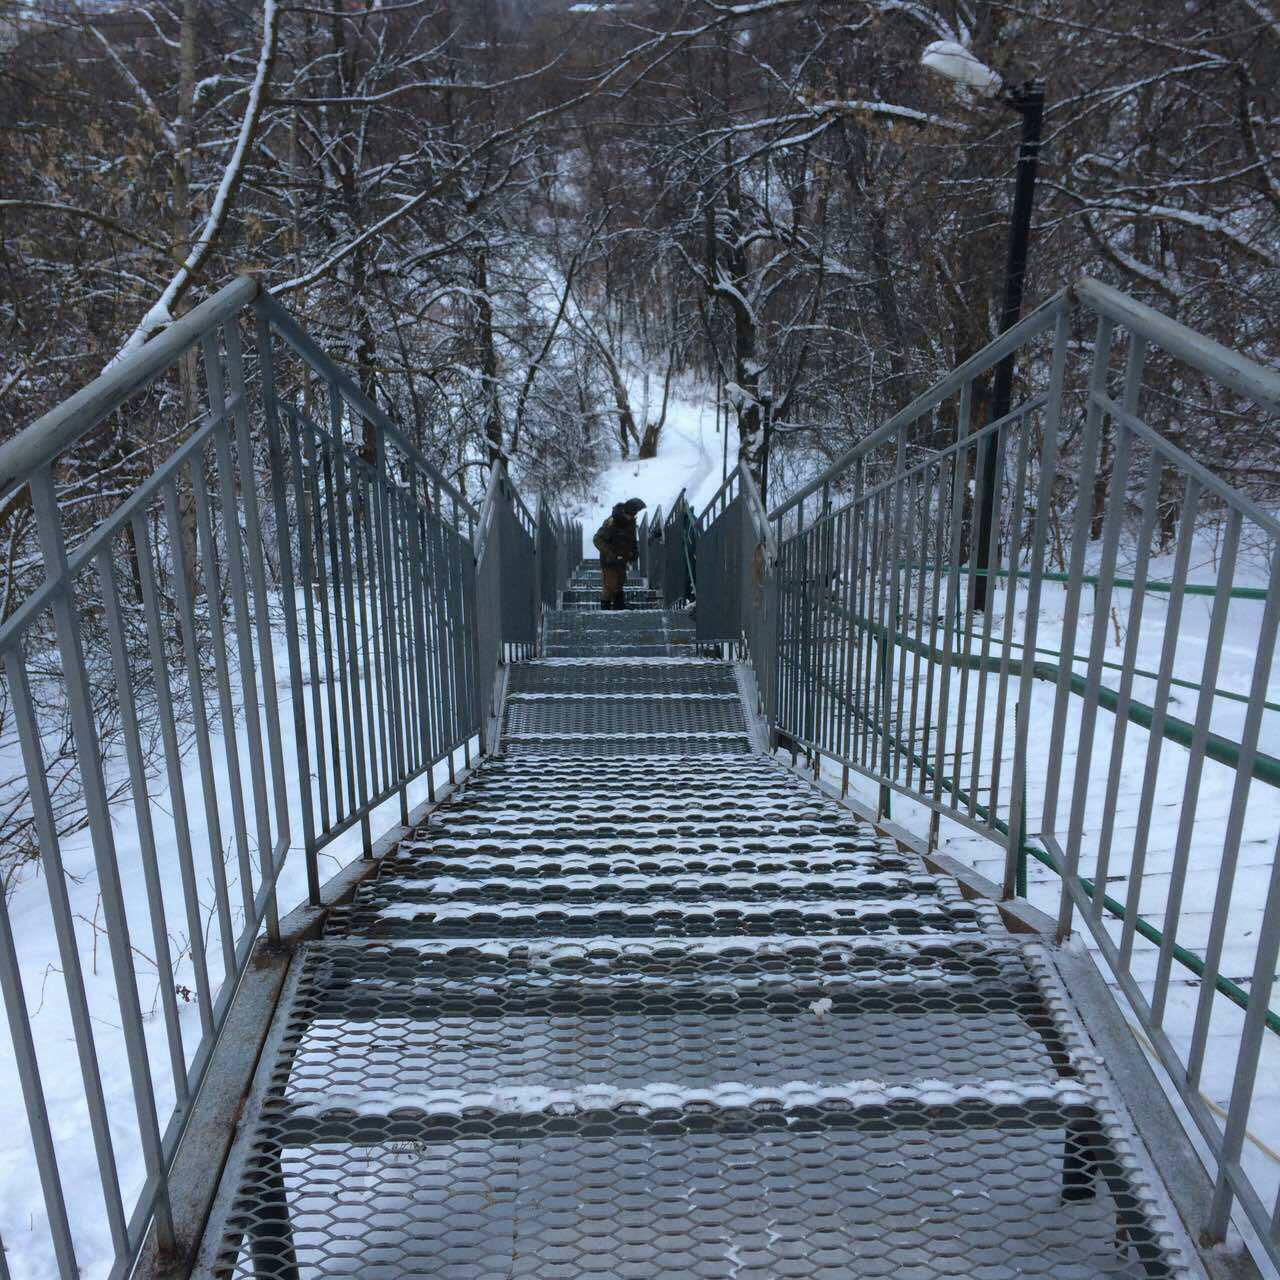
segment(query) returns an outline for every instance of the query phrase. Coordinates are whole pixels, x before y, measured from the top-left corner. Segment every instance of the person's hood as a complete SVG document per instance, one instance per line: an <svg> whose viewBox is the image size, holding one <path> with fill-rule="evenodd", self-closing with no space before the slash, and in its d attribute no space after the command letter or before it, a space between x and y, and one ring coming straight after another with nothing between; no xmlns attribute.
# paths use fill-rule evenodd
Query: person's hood
<svg viewBox="0 0 1280 1280"><path fill-rule="evenodd" d="M639 512L646 508L644 501L638 498L632 498L623 505L633 519L637 517Z"/></svg>
<svg viewBox="0 0 1280 1280"><path fill-rule="evenodd" d="M635 518L624 503L617 503L612 510L612 515L615 520L634 522Z"/></svg>

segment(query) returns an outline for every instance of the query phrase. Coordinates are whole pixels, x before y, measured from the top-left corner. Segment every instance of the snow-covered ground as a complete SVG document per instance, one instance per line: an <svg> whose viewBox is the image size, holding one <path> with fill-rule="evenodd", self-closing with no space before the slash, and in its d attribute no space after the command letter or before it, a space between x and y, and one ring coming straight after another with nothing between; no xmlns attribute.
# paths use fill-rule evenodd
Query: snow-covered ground
<svg viewBox="0 0 1280 1280"><path fill-rule="evenodd" d="M644 501L651 518L660 504L665 514L682 490L696 512L700 512L721 485L723 465L723 436L717 433L713 390L695 383L675 381L657 457L649 460L620 460L603 469L591 498L573 513L583 521L587 555L594 555L589 539L616 504L636 496ZM732 423L729 428L729 467L736 465L737 437ZM638 409L643 400L638 378L629 388L633 405Z"/></svg>

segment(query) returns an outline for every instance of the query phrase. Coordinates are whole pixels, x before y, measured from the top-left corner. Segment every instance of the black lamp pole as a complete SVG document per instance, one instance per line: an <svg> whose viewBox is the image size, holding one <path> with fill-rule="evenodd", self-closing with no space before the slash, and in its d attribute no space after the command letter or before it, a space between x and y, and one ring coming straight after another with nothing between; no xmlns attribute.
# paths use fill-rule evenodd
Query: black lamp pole
<svg viewBox="0 0 1280 1280"><path fill-rule="evenodd" d="M1018 323L1021 314L1034 192L1040 148L1045 91L1042 82L1032 81L1005 90L1000 100L1023 116L1005 281L1005 292L1000 329L1001 334ZM982 503L978 518L974 601L976 610L985 611L989 584L986 576L992 539L999 536L995 525L995 499L998 432L986 437L982 450ZM1010 412L1015 355L1011 351L995 369L992 404L992 421L998 421Z"/></svg>

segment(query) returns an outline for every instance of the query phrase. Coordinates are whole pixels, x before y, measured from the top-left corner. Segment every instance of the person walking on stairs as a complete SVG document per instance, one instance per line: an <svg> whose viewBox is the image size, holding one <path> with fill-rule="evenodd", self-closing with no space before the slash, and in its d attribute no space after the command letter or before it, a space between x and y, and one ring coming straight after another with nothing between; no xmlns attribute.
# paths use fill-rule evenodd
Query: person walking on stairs
<svg viewBox="0 0 1280 1280"><path fill-rule="evenodd" d="M615 505L612 512L593 537L593 544L599 552L602 575L601 610L625 610L625 585L627 566L638 559L638 545L636 527L637 514L647 505L637 497Z"/></svg>

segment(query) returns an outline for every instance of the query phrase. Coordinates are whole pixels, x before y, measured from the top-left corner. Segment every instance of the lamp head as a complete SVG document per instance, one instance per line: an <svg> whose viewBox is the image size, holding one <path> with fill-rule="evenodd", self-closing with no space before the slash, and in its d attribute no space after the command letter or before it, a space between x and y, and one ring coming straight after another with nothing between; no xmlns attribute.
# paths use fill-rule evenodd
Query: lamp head
<svg viewBox="0 0 1280 1280"><path fill-rule="evenodd" d="M942 40L933 42L926 47L921 57L921 64L927 69L986 98L994 98L1000 93L1004 85L1003 77L976 57L970 50L956 42Z"/></svg>

